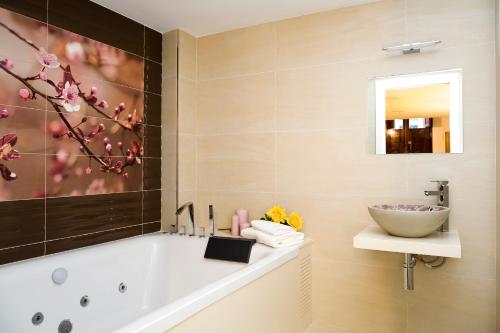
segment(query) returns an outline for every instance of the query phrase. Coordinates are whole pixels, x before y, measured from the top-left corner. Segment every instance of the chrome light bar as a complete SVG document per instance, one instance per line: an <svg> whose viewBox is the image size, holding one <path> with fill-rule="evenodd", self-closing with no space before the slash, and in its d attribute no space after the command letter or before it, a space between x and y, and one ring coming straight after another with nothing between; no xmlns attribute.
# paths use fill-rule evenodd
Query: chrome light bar
<svg viewBox="0 0 500 333"><path fill-rule="evenodd" d="M441 43L443 41L439 40L432 40L434 41L415 42L411 43L407 43L399 45L390 46L381 48L384 51L390 51L388 52L396 51L400 51L404 54L406 54L419 53L423 47L424 48L434 46Z"/></svg>

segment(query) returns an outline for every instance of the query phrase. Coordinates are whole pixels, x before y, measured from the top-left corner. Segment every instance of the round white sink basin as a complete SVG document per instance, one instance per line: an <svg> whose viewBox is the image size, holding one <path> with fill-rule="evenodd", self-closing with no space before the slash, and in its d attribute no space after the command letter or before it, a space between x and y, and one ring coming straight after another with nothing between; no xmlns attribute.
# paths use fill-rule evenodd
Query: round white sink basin
<svg viewBox="0 0 500 333"><path fill-rule="evenodd" d="M424 237L430 234L436 230L445 222L449 215L450 209L446 207L430 205L391 205L384 204L380 205L375 205L368 207L369 213L378 225L388 233L395 236L413 238L420 237Z"/></svg>

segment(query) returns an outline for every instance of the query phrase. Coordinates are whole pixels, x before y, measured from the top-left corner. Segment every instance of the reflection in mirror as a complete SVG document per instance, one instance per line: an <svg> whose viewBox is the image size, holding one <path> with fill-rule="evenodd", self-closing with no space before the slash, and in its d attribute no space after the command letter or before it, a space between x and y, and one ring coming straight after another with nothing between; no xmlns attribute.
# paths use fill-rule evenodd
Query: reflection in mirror
<svg viewBox="0 0 500 333"><path fill-rule="evenodd" d="M376 144L376 154L425 153L459 153L463 152L461 85L461 70L456 70L448 71L406 75L375 79Z"/></svg>

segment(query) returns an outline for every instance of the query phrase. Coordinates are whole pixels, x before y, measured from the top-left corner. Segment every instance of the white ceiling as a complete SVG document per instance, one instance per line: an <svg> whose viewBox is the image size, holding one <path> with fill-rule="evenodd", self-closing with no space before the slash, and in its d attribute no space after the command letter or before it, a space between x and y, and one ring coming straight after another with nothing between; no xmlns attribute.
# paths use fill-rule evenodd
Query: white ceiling
<svg viewBox="0 0 500 333"><path fill-rule="evenodd" d="M92 0L101 5L161 32L165 32L179 28L197 37L238 28L259 24L336 8L378 1L376 0Z"/></svg>

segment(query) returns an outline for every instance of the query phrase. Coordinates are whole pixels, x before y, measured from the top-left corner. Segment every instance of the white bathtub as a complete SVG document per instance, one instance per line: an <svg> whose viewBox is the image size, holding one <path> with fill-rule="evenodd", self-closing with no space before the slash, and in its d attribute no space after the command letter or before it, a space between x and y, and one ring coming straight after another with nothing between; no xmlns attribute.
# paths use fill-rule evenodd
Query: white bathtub
<svg viewBox="0 0 500 333"><path fill-rule="evenodd" d="M87 332L163 332L211 304L297 256L298 248L272 249L256 243L253 249L250 264L244 264L203 259L207 239L156 233L68 252L6 265L0 267L0 333L57 332L60 321L69 320L73 327L72 332L82 333ZM52 272L61 266L67 270L68 278L64 284L56 285L52 280ZM40 325L34 326L31 318L38 312L43 313L44 319ZM89 296L89 304L85 308L80 305L81 296ZM122 281L128 288L124 293L119 292L119 285Z"/></svg>

